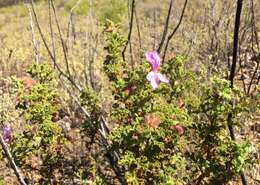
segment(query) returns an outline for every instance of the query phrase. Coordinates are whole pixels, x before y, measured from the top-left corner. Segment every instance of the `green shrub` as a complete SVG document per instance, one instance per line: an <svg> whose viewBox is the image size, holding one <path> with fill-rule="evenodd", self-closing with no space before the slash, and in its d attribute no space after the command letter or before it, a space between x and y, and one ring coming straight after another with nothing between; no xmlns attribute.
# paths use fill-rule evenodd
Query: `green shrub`
<svg viewBox="0 0 260 185"><path fill-rule="evenodd" d="M249 144L245 142L232 141L227 130L227 119L229 112L234 114L240 113L244 109L241 105L243 98L242 93L236 90L232 90L228 81L216 78L214 78L206 84L201 85L202 97L201 103L198 109L193 114L194 121L191 128L191 133L192 137L189 137L190 143L190 147L194 149L189 155L192 160L193 174L201 174L197 178L195 182L201 184L223 184L228 182L244 168L248 159L249 150ZM230 101L237 102L232 105Z"/></svg>
<svg viewBox="0 0 260 185"><path fill-rule="evenodd" d="M11 150L17 164L27 171L35 170L35 165L30 163L33 163L32 158L37 158L38 162L43 164L38 166L37 166L43 181L49 184L54 169L59 167L59 163L62 158L61 146L65 140L61 132L61 129L58 124L52 121L53 116L58 110L59 106L57 102L58 95L54 85L54 74L50 66L46 63L42 63L38 65L34 64L29 67L28 72L37 82L28 88L25 88L20 81L16 81L19 99L17 107L18 109L22 110L26 121L23 131L15 135L11 144Z"/></svg>
<svg viewBox="0 0 260 185"><path fill-rule="evenodd" d="M121 52L125 42L120 33L119 27L111 22L107 22L105 36L107 44L105 48L107 52L106 59L104 63L104 70L110 81L110 85L112 90L112 95L114 99L110 116L110 121L118 126L112 131L109 137L111 143L110 148L111 151L120 151L120 158L118 165L125 169L125 178L128 184L181 184L192 183L207 184L226 183L239 173L243 169L248 158L248 149L249 145L245 143L240 144L230 139L229 135L226 131L227 117L229 113L236 115L244 111L243 106L244 97L242 93L236 89L232 90L229 85L228 81L217 78L206 81L202 70L197 76L191 71L187 69L184 56L177 56L171 59L161 66L161 71L165 74L170 77L170 84L160 84L159 89L153 90L146 79L148 63L144 62L134 69L129 68L127 62L122 59Z"/></svg>

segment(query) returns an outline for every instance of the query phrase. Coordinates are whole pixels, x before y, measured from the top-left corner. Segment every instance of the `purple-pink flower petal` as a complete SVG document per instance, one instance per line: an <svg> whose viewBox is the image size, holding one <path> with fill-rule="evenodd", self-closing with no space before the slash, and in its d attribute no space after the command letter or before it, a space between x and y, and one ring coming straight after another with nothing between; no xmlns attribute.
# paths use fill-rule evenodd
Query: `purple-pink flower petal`
<svg viewBox="0 0 260 185"><path fill-rule="evenodd" d="M152 77L153 79L154 74L153 70L152 72L151 70L147 75L146 77L148 81L151 81Z"/></svg>
<svg viewBox="0 0 260 185"><path fill-rule="evenodd" d="M165 76L160 73L158 73L158 69L160 65L160 58L157 52L155 51L151 51L153 52L146 52L145 54L146 58L151 65L152 69L152 71L148 73L146 77L148 81L150 81L151 84L153 89L159 88L158 87L160 83L161 82L165 83L169 83L169 81Z"/></svg>
<svg viewBox="0 0 260 185"><path fill-rule="evenodd" d="M160 73L157 73L158 77L160 81L165 83L169 83L169 79L165 77L165 76Z"/></svg>
<svg viewBox="0 0 260 185"><path fill-rule="evenodd" d="M151 79L150 83L151 81L151 85L153 88L154 89L158 88L160 82L157 76L158 75L154 75Z"/></svg>
<svg viewBox="0 0 260 185"><path fill-rule="evenodd" d="M11 141L12 135L12 129L9 127L4 127L3 130L3 138L6 143L9 143Z"/></svg>
<svg viewBox="0 0 260 185"><path fill-rule="evenodd" d="M153 71L159 70L158 69L160 65L160 58L157 52L155 51L151 52L146 52L145 55L147 60L151 65Z"/></svg>
<svg viewBox="0 0 260 185"><path fill-rule="evenodd" d="M148 79L146 80L149 80L153 88L154 89L155 89L159 86L160 82L158 77L157 72L152 71L150 72L149 72L146 78Z"/></svg>

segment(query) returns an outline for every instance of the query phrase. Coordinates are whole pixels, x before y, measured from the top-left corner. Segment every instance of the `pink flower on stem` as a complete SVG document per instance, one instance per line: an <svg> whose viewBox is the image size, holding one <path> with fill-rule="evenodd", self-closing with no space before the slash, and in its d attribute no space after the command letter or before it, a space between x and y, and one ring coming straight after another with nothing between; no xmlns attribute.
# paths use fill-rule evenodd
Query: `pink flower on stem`
<svg viewBox="0 0 260 185"><path fill-rule="evenodd" d="M169 81L165 76L158 72L158 69L160 65L160 58L157 52L155 51L151 52L146 52L145 55L147 60L150 64L152 68L152 71L149 72L146 78L147 78L148 82L149 80L153 88L154 89L158 88L158 87L160 83L161 82L165 83L169 83Z"/></svg>

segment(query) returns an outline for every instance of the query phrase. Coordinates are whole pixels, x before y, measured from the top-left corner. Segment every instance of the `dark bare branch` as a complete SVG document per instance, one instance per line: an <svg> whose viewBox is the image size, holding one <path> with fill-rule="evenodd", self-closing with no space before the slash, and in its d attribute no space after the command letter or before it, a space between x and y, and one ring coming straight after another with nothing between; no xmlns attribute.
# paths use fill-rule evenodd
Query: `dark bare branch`
<svg viewBox="0 0 260 185"><path fill-rule="evenodd" d="M56 59L52 53L49 47L45 37L43 34L42 30L39 24L37 16L35 11L34 4L33 0L30 1L31 5L33 14L35 19L36 25L41 37L45 47L49 55L55 66L60 74L61 75L65 77L76 89L80 91L82 90L80 86L78 86L74 80L68 75L64 72L63 71L56 62Z"/></svg>
<svg viewBox="0 0 260 185"><path fill-rule="evenodd" d="M140 28L139 19L138 18L136 9L134 9L135 20L136 22L137 29L138 35L139 47L140 51L142 48L141 35Z"/></svg>
<svg viewBox="0 0 260 185"><path fill-rule="evenodd" d="M164 62L166 54L170 40L172 39L174 35L177 31L182 22L183 18L186 8L188 1L189 0L185 0L185 1L182 11L181 16L178 23L170 35L168 36L166 44L163 55L163 59L162 62Z"/></svg>
<svg viewBox="0 0 260 185"><path fill-rule="evenodd" d="M169 22L172 8L173 0L171 0L169 6L168 12L165 23L164 28L164 30L161 41L157 50L157 51L159 54L164 43L166 36L168 32Z"/></svg>
<svg viewBox="0 0 260 185"><path fill-rule="evenodd" d="M64 58L65 59L66 69L68 73L68 75L71 79L72 77L70 71L68 59L67 54L67 48L63 38L59 24L59 22L56 14L56 10L54 5L53 0L51 0L51 4L53 11L56 24L58 30L59 36L62 46Z"/></svg>
<svg viewBox="0 0 260 185"><path fill-rule="evenodd" d="M125 52L129 43L131 39L133 24L134 11L135 7L135 0L132 0L131 7L131 15L130 13L131 17L130 16L129 30L127 40L124 48L122 52L122 56L124 61L125 61Z"/></svg>
<svg viewBox="0 0 260 185"><path fill-rule="evenodd" d="M234 84L235 72L236 71L237 57L238 46L239 36L240 20L243 4L243 0L237 0L237 8L236 12L235 23L233 39L233 57L232 61L231 70L229 78L230 83L230 87L233 88ZM227 120L228 127L230 134L232 140L236 140L232 123L233 121L233 114L229 112ZM242 182L243 185L247 185L247 182L244 174L242 170L240 173L240 174ZM232 102L229 103L232 105Z"/></svg>
<svg viewBox="0 0 260 185"><path fill-rule="evenodd" d="M15 174L18 179L19 183L22 185L27 185L25 181L24 182L24 177L23 175L17 166L12 156L8 146L7 145L4 140L2 136L0 134L0 143L8 160L11 166L14 171Z"/></svg>
<svg viewBox="0 0 260 185"><path fill-rule="evenodd" d="M51 0L48 1L48 5L49 21L49 27L51 36L52 52L54 59L54 69L56 66L56 53L55 49L54 36L53 28L52 24L52 20L51 7Z"/></svg>

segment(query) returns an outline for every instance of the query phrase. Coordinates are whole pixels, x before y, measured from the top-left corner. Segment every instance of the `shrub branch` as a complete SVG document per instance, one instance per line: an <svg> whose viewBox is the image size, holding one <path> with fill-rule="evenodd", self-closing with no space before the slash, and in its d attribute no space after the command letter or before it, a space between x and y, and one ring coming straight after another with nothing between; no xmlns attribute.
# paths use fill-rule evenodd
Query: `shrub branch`
<svg viewBox="0 0 260 185"><path fill-rule="evenodd" d="M234 83L235 73L237 61L237 54L238 48L239 34L240 20L242 9L243 4L243 0L237 0L237 8L236 12L235 23L233 39L233 56L232 61L231 70L229 78L230 84L230 88L233 89ZM233 140L237 139L235 137L234 130L232 124L233 113L229 113L228 116L227 121L228 127L232 141ZM242 182L243 185L247 185L247 182L243 171L241 171L240 174ZM229 103L232 105L232 102Z"/></svg>
<svg viewBox="0 0 260 185"><path fill-rule="evenodd" d="M185 11L188 1L189 0L185 0L185 1L182 11L181 16L178 23L172 32L168 37L166 43L163 55L163 59L162 62L164 62L166 54L170 40L172 39L174 35L177 31L182 22Z"/></svg>
<svg viewBox="0 0 260 185"><path fill-rule="evenodd" d="M25 181L24 180L23 174L22 173L17 166L13 158L9 149L4 140L2 136L0 134L0 143L8 160L10 164L12 169L13 169L16 176L21 185L27 185Z"/></svg>

